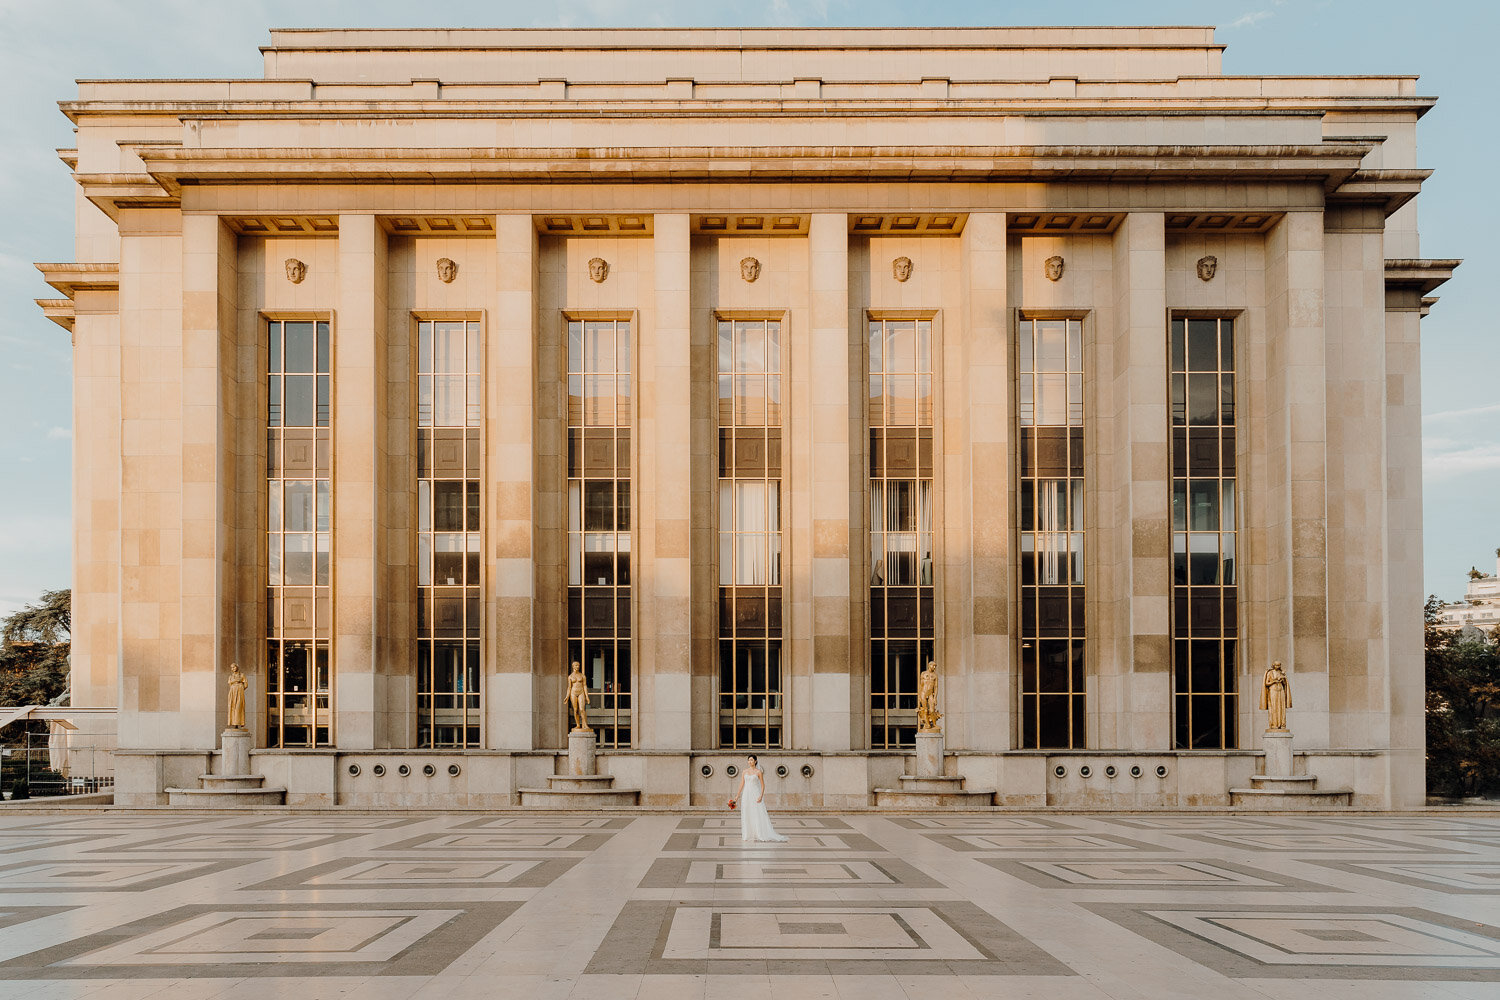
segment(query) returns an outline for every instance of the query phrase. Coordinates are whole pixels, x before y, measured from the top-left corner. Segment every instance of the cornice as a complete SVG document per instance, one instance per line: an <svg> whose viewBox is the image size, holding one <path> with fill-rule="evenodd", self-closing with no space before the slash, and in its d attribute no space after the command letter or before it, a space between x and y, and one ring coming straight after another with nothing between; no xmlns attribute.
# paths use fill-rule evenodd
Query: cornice
<svg viewBox="0 0 1500 1000"><path fill-rule="evenodd" d="M1191 92L1077 96L1055 92L1057 84L1077 88L1081 82L1068 78L1054 81L1023 81L1016 91L984 97L949 94L937 97L901 96L802 96L790 91L794 81L764 83L759 86L788 88L788 92L763 97L623 96L612 98L562 96L570 89L598 90L612 85L545 80L534 83L493 84L423 81L382 85L351 82L274 80L277 92L260 99L150 98L61 101L58 108L76 125L85 117L193 119L422 118L648 117L654 119L721 117L745 118L817 115L855 118L901 116L946 117L1078 117L1322 115L1330 111L1410 113L1419 118L1437 103L1436 97L1394 95L1328 95L1297 97L1258 94L1218 95ZM495 88L495 97L434 97L433 88L456 92ZM972 89L977 84L940 80L954 90ZM745 84L699 84L702 88L749 86ZM392 96L390 92L411 87L412 96ZM318 91L340 91L339 96L318 97ZM823 85L835 90L851 85L830 82ZM361 99L355 88L368 89L370 95ZM642 83L619 85L637 91Z"/></svg>
<svg viewBox="0 0 1500 1000"><path fill-rule="evenodd" d="M1343 204L1358 203L1374 204L1382 208L1386 218L1417 196L1423 182L1434 173L1429 169L1362 169L1355 173L1330 194L1330 202Z"/></svg>
<svg viewBox="0 0 1500 1000"><path fill-rule="evenodd" d="M1454 271L1462 264L1462 259L1425 259L1391 258L1385 260L1385 282L1387 291L1406 291L1425 297L1452 277Z"/></svg>
<svg viewBox="0 0 1500 1000"><path fill-rule="evenodd" d="M564 183L688 181L1007 181L1243 179L1320 182L1331 192L1358 172L1361 159L1372 147L1366 144L1342 143L1329 145L1195 146L674 147L542 148L331 148L239 149L162 146L139 148L139 155L160 187L158 195L177 196L184 185L245 182L372 183L407 181Z"/></svg>
<svg viewBox="0 0 1500 1000"><path fill-rule="evenodd" d="M41 309L45 318L50 320L71 333L74 329L75 321L75 307L72 299L38 299L34 300Z"/></svg>
<svg viewBox="0 0 1500 1000"><path fill-rule="evenodd" d="M38 263L34 265L42 274L46 282L70 300L75 300L77 291L98 291L119 290L119 265L113 262L95 263Z"/></svg>

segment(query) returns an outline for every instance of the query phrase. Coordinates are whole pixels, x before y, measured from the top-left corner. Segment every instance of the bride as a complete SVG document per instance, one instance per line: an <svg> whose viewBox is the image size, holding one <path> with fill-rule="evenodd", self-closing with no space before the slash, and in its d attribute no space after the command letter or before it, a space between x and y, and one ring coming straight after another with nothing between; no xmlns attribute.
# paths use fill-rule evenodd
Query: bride
<svg viewBox="0 0 1500 1000"><path fill-rule="evenodd" d="M737 801L744 801L740 811L742 838L743 842L762 841L785 842L787 838L777 833L773 827L763 801L764 793L764 774L758 767L758 759L754 754L747 756L747 762L738 791L730 803L732 809Z"/></svg>

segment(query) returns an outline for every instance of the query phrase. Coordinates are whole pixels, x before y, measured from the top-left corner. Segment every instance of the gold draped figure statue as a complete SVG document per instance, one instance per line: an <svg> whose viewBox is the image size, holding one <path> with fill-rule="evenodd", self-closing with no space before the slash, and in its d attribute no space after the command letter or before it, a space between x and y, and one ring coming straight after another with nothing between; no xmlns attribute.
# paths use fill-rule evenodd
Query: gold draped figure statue
<svg viewBox="0 0 1500 1000"><path fill-rule="evenodd" d="M1260 699L1260 708L1268 712L1268 731L1286 731L1286 712L1292 705L1288 678L1280 661L1275 661L1265 673Z"/></svg>
<svg viewBox="0 0 1500 1000"><path fill-rule="evenodd" d="M929 658L926 666L919 676L917 698L918 732L941 732L939 721L942 716L937 707L937 692L938 676L934 660Z"/></svg>
<svg viewBox="0 0 1500 1000"><path fill-rule="evenodd" d="M579 662L575 660L571 665L571 669L567 679L565 702L571 709L574 721L573 732L580 733L592 732L587 720L587 712L589 697L587 682Z"/></svg>
<svg viewBox="0 0 1500 1000"><path fill-rule="evenodd" d="M228 683L228 698L227 721L228 727L234 729L246 729L246 700L247 678L236 663L232 663Z"/></svg>

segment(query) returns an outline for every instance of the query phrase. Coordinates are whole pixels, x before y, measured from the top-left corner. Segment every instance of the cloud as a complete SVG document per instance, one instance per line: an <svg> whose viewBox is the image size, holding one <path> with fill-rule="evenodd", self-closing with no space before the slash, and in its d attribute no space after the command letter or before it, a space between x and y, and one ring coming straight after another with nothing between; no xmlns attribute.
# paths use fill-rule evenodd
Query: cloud
<svg viewBox="0 0 1500 1000"><path fill-rule="evenodd" d="M66 439L72 439L72 429L59 426L52 426L46 433L46 437L53 440Z"/></svg>
<svg viewBox="0 0 1500 1000"><path fill-rule="evenodd" d="M1449 450L1431 451L1424 456L1423 473L1425 481L1451 480L1460 476L1489 472L1500 471L1500 444L1477 444L1454 447Z"/></svg>
<svg viewBox="0 0 1500 1000"><path fill-rule="evenodd" d="M1473 407L1435 412L1423 416L1424 422L1432 422L1455 419L1465 419L1488 414L1500 414L1500 403L1496 403Z"/></svg>
<svg viewBox="0 0 1500 1000"><path fill-rule="evenodd" d="M1241 16L1225 26L1225 30L1231 30L1253 26L1273 16L1274 11L1268 9L1251 12Z"/></svg>

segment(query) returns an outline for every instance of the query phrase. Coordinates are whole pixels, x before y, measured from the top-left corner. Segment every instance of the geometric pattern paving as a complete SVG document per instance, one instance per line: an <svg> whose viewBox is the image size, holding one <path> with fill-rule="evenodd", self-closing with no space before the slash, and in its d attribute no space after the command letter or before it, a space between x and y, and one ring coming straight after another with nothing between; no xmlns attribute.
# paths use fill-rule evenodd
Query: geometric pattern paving
<svg viewBox="0 0 1500 1000"><path fill-rule="evenodd" d="M627 903L586 971L597 973L690 974L707 972L711 962L719 973L799 975L813 971L849 975L1069 975L1072 971L986 912L964 901L896 905L868 902L751 904L631 901Z"/></svg>
<svg viewBox="0 0 1500 1000"><path fill-rule="evenodd" d="M1215 890L1268 891L1292 889L1301 892L1343 891L1269 871L1225 861L1179 858L1156 860L1102 860L1094 859L1018 860L984 857L980 861L1042 888L1129 890Z"/></svg>
<svg viewBox="0 0 1500 1000"><path fill-rule="evenodd" d="M435 975L511 914L519 903L491 903L398 905L369 903L357 905L321 904L293 907L278 904L202 905L182 907L128 923L105 934L87 936L0 963L0 979L132 978L148 972L153 976L190 978L211 969L215 977L281 976L290 966L303 975Z"/></svg>
<svg viewBox="0 0 1500 1000"><path fill-rule="evenodd" d="M1467 809L1390 815L1086 814L1047 811L886 815L780 812L773 794L766 797L786 844L741 844L736 813L298 812L284 809L218 815L52 807L52 813L0 811L0 999L348 997L364 1000L519 997L547 1000L699 1000L710 997L849 1000L974 1000L980 998L1291 1000L1302 998L1488 1000L1500 991L1500 814Z"/></svg>
<svg viewBox="0 0 1500 1000"><path fill-rule="evenodd" d="M1377 861L1351 862L1324 860L1316 860L1312 863L1356 874L1450 894L1476 894L1490 896L1500 895L1500 861L1476 860L1469 861L1405 861L1399 862Z"/></svg>
<svg viewBox="0 0 1500 1000"><path fill-rule="evenodd" d="M549 885L582 858L519 857L483 860L426 856L405 858L342 859L298 871L249 886L255 890L383 890L406 889L483 890L499 888L539 888Z"/></svg>
<svg viewBox="0 0 1500 1000"><path fill-rule="evenodd" d="M1500 928L1411 907L1318 907L1289 912L1284 907L1085 904L1094 912L1225 974L1236 978L1270 978L1500 981Z"/></svg>
<svg viewBox="0 0 1500 1000"><path fill-rule="evenodd" d="M182 861L108 860L69 860L51 861L37 859L0 867L0 893L34 892L136 892L179 883L194 878L223 871L247 863L246 859Z"/></svg>

